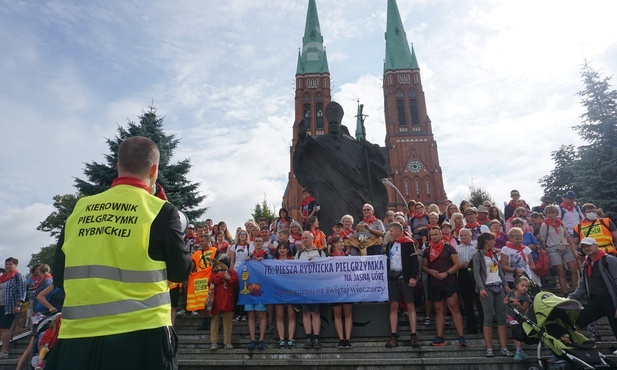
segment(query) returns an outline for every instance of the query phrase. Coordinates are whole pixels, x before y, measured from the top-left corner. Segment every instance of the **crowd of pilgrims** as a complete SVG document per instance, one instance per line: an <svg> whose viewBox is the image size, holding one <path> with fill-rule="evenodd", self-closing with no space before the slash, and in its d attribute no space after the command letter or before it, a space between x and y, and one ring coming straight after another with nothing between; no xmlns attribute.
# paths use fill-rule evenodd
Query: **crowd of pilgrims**
<svg viewBox="0 0 617 370"><path fill-rule="evenodd" d="M458 346L466 346L465 334L483 333L487 348L486 357L493 357L495 353L521 360L527 357L519 342L514 341L516 354L509 351L507 326L513 315L507 303L525 313L530 303L529 288L548 283L560 288L565 295L578 286L578 275L583 257L576 253L577 246L573 242L575 224L583 218L573 192L567 192L562 205L555 205L549 196L542 197L542 205L531 209L514 189L503 211L487 200L477 208L465 199L459 205L445 201L443 211L435 204L425 205L418 201L409 201L407 212L387 211L382 220L377 218L371 205L367 204L362 207L363 218L359 220L350 215L344 215L333 225L319 225L319 206L309 190L305 189L300 220L293 220L286 209L280 209L277 218L270 224L266 219L250 220L232 232L224 221L215 223L210 219L189 227L184 239L192 252L195 272L211 266L211 291L203 309L192 311L185 309L186 291L181 284L170 284L172 299L172 320L176 314L202 315L200 330L210 330L212 349L233 348L231 341L233 321L248 321L250 337L249 350L266 348L265 332L274 332L277 348L295 348L296 312L301 312L306 338L303 348L321 348L319 305L237 305L239 279L237 271L241 261L253 259L309 259L329 256L386 255L388 259L388 284L391 336L385 345L390 348L400 346L397 331L399 315L409 316L412 347L421 346L416 333L417 320L415 306L423 303L425 316L419 320L419 325L436 326L436 337L429 344L433 346L445 346L444 326L454 326L458 335ZM351 348L352 304L332 304L336 329L339 339L338 348ZM363 251L346 242L357 230L366 230L382 242ZM550 274L547 270L549 259L542 256L542 250L561 237L568 249L550 255ZM500 350L493 352L493 326L497 328ZM219 321L223 323L222 347L218 344ZM564 217L563 212L578 213L575 222ZM567 270L572 279L567 281Z"/></svg>

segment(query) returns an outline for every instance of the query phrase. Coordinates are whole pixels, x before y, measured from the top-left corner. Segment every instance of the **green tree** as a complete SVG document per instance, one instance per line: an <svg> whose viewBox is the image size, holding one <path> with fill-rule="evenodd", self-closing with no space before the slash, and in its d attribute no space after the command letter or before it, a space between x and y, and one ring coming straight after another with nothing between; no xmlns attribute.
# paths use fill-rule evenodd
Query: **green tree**
<svg viewBox="0 0 617 370"><path fill-rule="evenodd" d="M48 264L50 267L53 274L53 268L55 252L57 247L57 243L55 243L41 248L41 250L37 253L32 253L30 261L27 267L31 268L38 263Z"/></svg>
<svg viewBox="0 0 617 370"><path fill-rule="evenodd" d="M185 159L176 163L171 163L171 158L180 141L172 134L166 134L163 129L163 123L164 117L157 117L156 107L150 106L148 111L142 113L139 124L129 121L127 127L118 126L118 133L114 139L105 139L111 153L105 154L105 163L94 162L85 164L84 173L88 180L75 179L75 186L83 195L93 195L107 190L113 179L117 177L117 171L116 167L118 147L122 141L129 137L136 136L148 137L156 143L160 151L159 177L157 181L163 186L170 202L175 205L192 220L198 219L207 209L198 207L205 198L197 192L199 183L190 183L186 177L191 167L190 160Z"/></svg>
<svg viewBox="0 0 617 370"><path fill-rule="evenodd" d="M580 160L574 164L576 175L574 183L579 190L580 196L584 200L593 202L597 207L601 207L614 218L617 207L617 168L614 164L617 159L617 108L617 91L611 89L610 81L612 77L603 77L597 72L586 62L581 73L583 79L584 89L578 93L581 98L581 103L586 110L581 116L582 122L574 128L588 144L579 147Z"/></svg>
<svg viewBox="0 0 617 370"><path fill-rule="evenodd" d="M264 197L261 203L257 203L252 213L253 220L257 221L258 219L263 217L267 219L269 225L275 220L277 216L273 209L273 207L269 205L264 194Z"/></svg>
<svg viewBox="0 0 617 370"><path fill-rule="evenodd" d="M572 127L587 144L575 148L573 145L565 145L551 155L555 163L555 168L549 175L545 176L539 181L546 193L555 196L563 196L563 191L571 189L576 192L580 203L591 202L604 209L606 214L614 219L617 213L617 168L614 164L617 157L617 91L612 89L610 83L612 77L603 77L586 62L581 71L584 89L578 93L585 111L580 117L581 123Z"/></svg>
<svg viewBox="0 0 617 370"><path fill-rule="evenodd" d="M484 201L490 201L493 205L495 202L490 193L479 185L476 184L472 181L469 186L469 192L466 198L469 202L471 202L474 207L478 207L483 204Z"/></svg>
<svg viewBox="0 0 617 370"><path fill-rule="evenodd" d="M571 190L575 191L578 195L580 193L579 189L575 186L576 180L576 165L579 159L578 151L573 144L562 145L558 150L551 152L551 157L555 163L555 167L550 174L543 177L538 181L544 190L544 194L551 195L553 199L558 200L562 198L566 191Z"/></svg>
<svg viewBox="0 0 617 370"><path fill-rule="evenodd" d="M47 232L57 240L64 225L67 219L81 195L77 194L54 195L53 199L54 201L53 205L56 209L45 220L41 222L37 228L40 231Z"/></svg>

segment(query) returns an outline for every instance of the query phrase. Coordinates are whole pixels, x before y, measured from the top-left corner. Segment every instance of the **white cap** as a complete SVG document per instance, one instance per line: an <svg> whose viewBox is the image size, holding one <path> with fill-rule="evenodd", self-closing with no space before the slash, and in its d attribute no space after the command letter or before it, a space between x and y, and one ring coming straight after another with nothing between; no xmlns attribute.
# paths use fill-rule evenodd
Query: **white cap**
<svg viewBox="0 0 617 370"><path fill-rule="evenodd" d="M597 241L594 238L590 237L585 237L580 241L579 246L580 247L582 248L582 245L597 245Z"/></svg>

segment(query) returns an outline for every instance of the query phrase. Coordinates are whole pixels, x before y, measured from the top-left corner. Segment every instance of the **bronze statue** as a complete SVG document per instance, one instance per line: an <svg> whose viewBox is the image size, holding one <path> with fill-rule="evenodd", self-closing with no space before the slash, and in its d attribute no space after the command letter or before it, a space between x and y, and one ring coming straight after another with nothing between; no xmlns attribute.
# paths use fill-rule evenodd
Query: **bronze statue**
<svg viewBox="0 0 617 370"><path fill-rule="evenodd" d="M340 220L343 215L350 214L358 221L362 221L362 206L366 203L373 204L376 217L383 217L387 209L388 194L381 180L387 177L386 161L380 147L365 140L359 141L350 136L347 127L340 125L344 114L342 107L337 102L331 102L326 108L325 116L328 122L328 133L314 137L308 135L305 121L300 121L298 138L293 157L293 166L298 182L303 186L312 188L316 199L320 206L319 216L320 228L329 235L334 222Z"/></svg>

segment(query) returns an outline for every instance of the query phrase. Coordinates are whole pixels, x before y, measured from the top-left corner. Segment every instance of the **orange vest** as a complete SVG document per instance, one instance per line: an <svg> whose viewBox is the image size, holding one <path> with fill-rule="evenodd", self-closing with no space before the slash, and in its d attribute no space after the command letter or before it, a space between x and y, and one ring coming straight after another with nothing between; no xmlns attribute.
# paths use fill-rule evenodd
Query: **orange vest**
<svg viewBox="0 0 617 370"><path fill-rule="evenodd" d="M320 250L327 246L327 240L325 235L322 231L318 229L316 234L312 232L314 237L313 244L314 247Z"/></svg>
<svg viewBox="0 0 617 370"><path fill-rule="evenodd" d="M599 247L607 253L613 255L617 255L617 251L615 247L612 234L609 230L604 218L600 218L594 221L582 220L580 224L575 226L574 230L581 240L586 237L590 237L596 240Z"/></svg>
<svg viewBox="0 0 617 370"><path fill-rule="evenodd" d="M210 259L215 257L217 250L211 247L206 251L198 250L192 255L192 259L195 264L196 272L190 274L187 289L187 300L186 307L187 311L191 311L204 310L206 301L208 296L212 266L209 260Z"/></svg>

